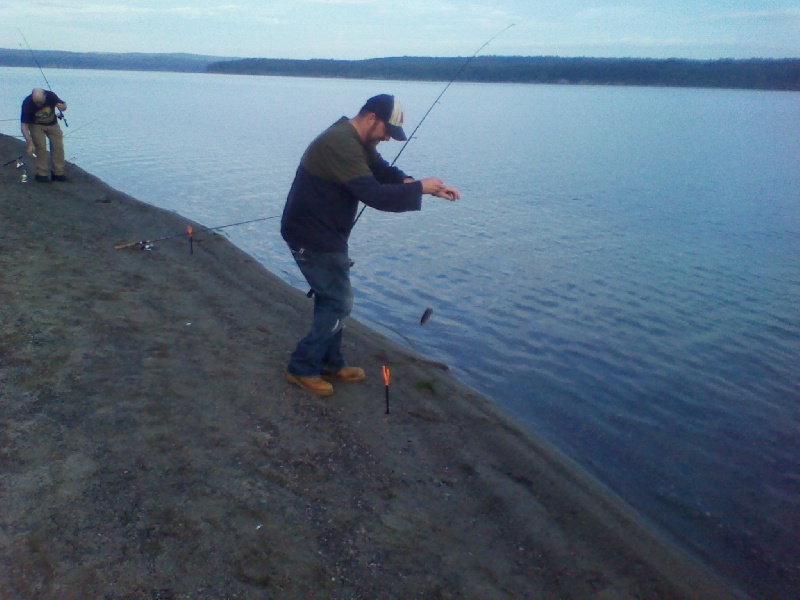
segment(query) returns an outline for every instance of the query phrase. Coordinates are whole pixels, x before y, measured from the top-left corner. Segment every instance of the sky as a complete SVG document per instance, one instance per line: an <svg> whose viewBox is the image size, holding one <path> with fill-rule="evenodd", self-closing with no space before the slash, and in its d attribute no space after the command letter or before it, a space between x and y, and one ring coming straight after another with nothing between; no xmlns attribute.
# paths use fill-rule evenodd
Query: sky
<svg viewBox="0 0 800 600"><path fill-rule="evenodd" d="M25 38L33 49L84 52L176 52L227 57L360 59L395 56L471 56L482 44L514 23L480 53L494 55L677 58L704 59L731 58L800 58L800 0L637 0L574 1L570 0L83 0L0 0L0 47L26 49Z"/></svg>

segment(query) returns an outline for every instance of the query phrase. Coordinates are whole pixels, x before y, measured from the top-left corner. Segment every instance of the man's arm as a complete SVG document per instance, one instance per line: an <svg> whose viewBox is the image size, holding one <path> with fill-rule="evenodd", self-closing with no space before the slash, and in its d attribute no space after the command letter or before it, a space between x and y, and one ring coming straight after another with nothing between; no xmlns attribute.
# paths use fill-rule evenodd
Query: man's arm
<svg viewBox="0 0 800 600"><path fill-rule="evenodd" d="M370 158L369 167L374 177L382 184L389 183L404 183L415 180L396 166L390 165L377 151L373 150Z"/></svg>
<svg viewBox="0 0 800 600"><path fill-rule="evenodd" d="M26 150L27 154L31 155L33 154L34 146L31 134L27 123L23 122L21 124L21 132L27 144Z"/></svg>
<svg viewBox="0 0 800 600"><path fill-rule="evenodd" d="M390 165L376 152L370 167L376 179L382 183L401 181L405 184L415 183L416 179L408 175L398 168ZM422 195L427 194L453 201L458 200L460 196L459 192L456 188L448 186L440 179L436 178L428 178L421 180L422 188Z"/></svg>
<svg viewBox="0 0 800 600"><path fill-rule="evenodd" d="M421 210L421 196L428 194L451 201L459 200L460 196L459 192L456 188L448 186L441 180L437 178L429 178L418 180L407 177L404 183L392 184L382 184L372 176L365 176L346 183L345 185L356 198L365 204L378 210L389 212L400 212Z"/></svg>
<svg viewBox="0 0 800 600"><path fill-rule="evenodd" d="M421 182L412 181L411 183L382 183L372 176L363 176L345 183L344 185L357 200L375 209L387 212L396 212L417 211L421 209L421 200L423 195Z"/></svg>
<svg viewBox="0 0 800 600"><path fill-rule="evenodd" d="M51 91L46 91L47 100L56 108L63 112L63 111L67 110L67 105L56 93Z"/></svg>

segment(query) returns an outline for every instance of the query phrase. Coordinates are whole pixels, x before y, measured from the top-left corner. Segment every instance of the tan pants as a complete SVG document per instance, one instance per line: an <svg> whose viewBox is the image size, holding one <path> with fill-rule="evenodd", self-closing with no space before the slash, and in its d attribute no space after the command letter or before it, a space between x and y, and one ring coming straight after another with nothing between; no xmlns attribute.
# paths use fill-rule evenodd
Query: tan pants
<svg viewBox="0 0 800 600"><path fill-rule="evenodd" d="M37 157L36 160L36 175L49 176L50 172L48 161L47 146L47 138L50 142L50 161L52 164L52 173L56 175L63 175L65 166L65 157L62 132L57 122L52 125L46 125L30 124L29 129Z"/></svg>

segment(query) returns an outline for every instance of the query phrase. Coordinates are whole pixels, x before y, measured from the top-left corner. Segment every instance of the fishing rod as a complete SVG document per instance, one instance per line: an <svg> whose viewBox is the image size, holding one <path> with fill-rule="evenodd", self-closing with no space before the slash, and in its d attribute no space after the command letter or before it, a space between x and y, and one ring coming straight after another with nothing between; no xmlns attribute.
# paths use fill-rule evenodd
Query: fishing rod
<svg viewBox="0 0 800 600"><path fill-rule="evenodd" d="M482 50L503 33L515 25L512 23L493 36L486 42L470 57L464 62L455 75L447 84L428 109L403 145L391 164L393 166L407 146L414 137L416 133L436 105L449 88L459 77L465 69L478 55Z"/></svg>
<svg viewBox="0 0 800 600"><path fill-rule="evenodd" d="M515 25L512 23L494 35L482 45L463 63L454 76L446 85L423 116L395 157L390 166L394 165L406 147L414 137L417 132L432 110L452 84L457 80L465 69L478 55L482 50L503 33ZM192 232L187 230L187 233L181 233L150 240L143 240L120 245L114 249L122 249L137 246L144 248L156 242L187 236L191 238ZM279 218L281 215L276 215L215 227L211 227L200 230L198 232L221 229L245 224ZM427 309L421 320L421 326L426 323L433 309ZM365 205L355 219L353 225L357 222L367 205Z"/></svg>
<svg viewBox="0 0 800 600"><path fill-rule="evenodd" d="M89 122L65 134L64 133L64 138L71 134L73 134L79 131L83 128L94 123L97 119ZM16 161L21 161L24 157L24 155L21 155L18 157L10 160L3 164L2 167L5 167ZM35 153L34 156L35 158Z"/></svg>
<svg viewBox="0 0 800 600"><path fill-rule="evenodd" d="M173 239L180 237L187 236L193 242L193 234L202 232L219 230L231 227L278 218L282 215L276 215L274 216L266 217L249 220L213 227L208 227L194 231L191 226L187 226L187 231L183 233L174 234L155 239L138 241L115 246L117 250L138 246L143 249L148 249L153 243Z"/></svg>
<svg viewBox="0 0 800 600"><path fill-rule="evenodd" d="M11 164L11 163L18 162L24 158L24 155L20 155L20 156L10 160L3 164L2 166L5 167Z"/></svg>
<svg viewBox="0 0 800 600"><path fill-rule="evenodd" d="M39 69L48 87L48 90L52 91L52 87L49 82L36 56L21 29L19 31L22 37L32 56L34 61ZM63 120L66 127L69 127L68 123L62 111L57 108L56 109L58 119Z"/></svg>
<svg viewBox="0 0 800 600"><path fill-rule="evenodd" d="M396 162L407 146L415 136L420 127L449 88L460 76L465 69L478 55L482 50L503 33L516 24L512 23L493 36L487 41L471 56L464 62L451 80L446 85L431 105L405 142L389 166L394 166ZM367 207L364 205L354 221L353 226L357 223L362 214Z"/></svg>

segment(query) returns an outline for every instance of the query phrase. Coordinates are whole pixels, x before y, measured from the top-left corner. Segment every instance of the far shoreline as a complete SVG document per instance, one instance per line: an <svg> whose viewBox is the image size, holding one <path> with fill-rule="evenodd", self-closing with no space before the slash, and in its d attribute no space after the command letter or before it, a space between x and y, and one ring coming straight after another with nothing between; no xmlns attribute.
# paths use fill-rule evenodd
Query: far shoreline
<svg viewBox="0 0 800 600"><path fill-rule="evenodd" d="M49 69L82 69L225 74L446 83L452 81L465 83L567 85L602 85L624 87L688 88L697 89L744 89L770 91L800 91L800 58L700 59L666 58L626 58L480 55L471 57L391 57L355 60L317 59L239 58L186 54L145 53L81 53L62 51L35 51L41 67ZM36 68L28 51L0 48L0 67Z"/></svg>

